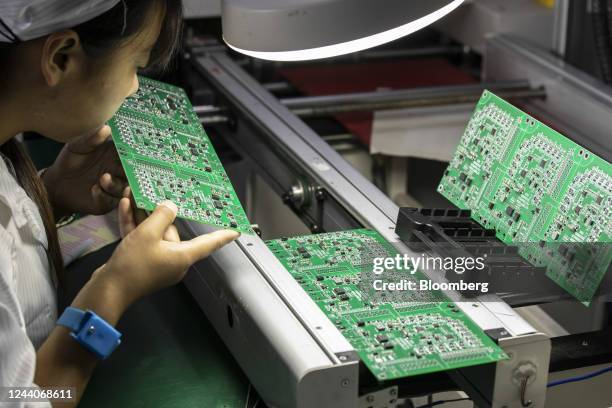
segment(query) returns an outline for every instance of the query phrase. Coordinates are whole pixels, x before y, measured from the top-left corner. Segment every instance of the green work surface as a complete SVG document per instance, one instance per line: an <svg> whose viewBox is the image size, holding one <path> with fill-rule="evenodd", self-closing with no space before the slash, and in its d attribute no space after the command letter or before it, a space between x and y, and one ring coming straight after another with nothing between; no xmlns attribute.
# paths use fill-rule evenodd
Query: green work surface
<svg viewBox="0 0 612 408"><path fill-rule="evenodd" d="M109 122L116 147L138 207L152 211L162 200L171 200L179 207L178 216L223 228L234 229L242 233L253 234L250 224L228 177L186 94L182 89L139 76L140 88L135 95L127 99L117 113Z"/></svg>
<svg viewBox="0 0 612 408"><path fill-rule="evenodd" d="M249 382L198 306L184 287L176 286L141 301L132 307L119 323L118 329L123 335L123 342L108 360L101 362L96 369L80 405L84 408L105 407L169 407L245 408Z"/></svg>
<svg viewBox="0 0 612 408"><path fill-rule="evenodd" d="M395 257L398 252L375 231L362 229L279 239L266 242L269 248L357 351L361 359L378 380L387 380L495 362L507 358L505 352L490 339L478 326L440 291L416 291L401 295L385 292L375 295L371 295L369 278L372 278L373 258ZM417 270L414 274L402 274L404 278L416 281L427 278Z"/></svg>
<svg viewBox="0 0 612 408"><path fill-rule="evenodd" d="M486 90L479 101L455 153L438 187L438 191L458 207L471 210L472 218L485 227L495 229L497 237L505 243L517 245L522 256L536 266L546 267L546 275L579 300L588 304L596 292L612 260L612 179L612 166L606 161Z"/></svg>
<svg viewBox="0 0 612 408"><path fill-rule="evenodd" d="M142 408L146 407L165 408L183 407L190 408L253 408L258 398L254 389L250 389L248 380L198 305L183 285L176 285L139 301L124 314L117 327L123 335L122 343L107 360L101 361L93 374L79 407L84 408L104 408L111 407ZM68 287L69 298L73 298L92 272L112 254L114 244L76 261L68 270L71 277ZM259 400L256 408L265 408L265 404ZM248 405L246 399L248 393L250 397Z"/></svg>

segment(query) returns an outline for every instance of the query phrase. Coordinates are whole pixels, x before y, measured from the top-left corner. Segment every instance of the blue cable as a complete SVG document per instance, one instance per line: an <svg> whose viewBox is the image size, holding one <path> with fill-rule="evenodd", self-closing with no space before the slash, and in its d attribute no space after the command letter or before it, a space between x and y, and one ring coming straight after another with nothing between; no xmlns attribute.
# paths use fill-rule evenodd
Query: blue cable
<svg viewBox="0 0 612 408"><path fill-rule="evenodd" d="M612 371L612 366L603 368L594 372L580 376L572 377L551 382L547 384L548 388L568 383L581 381L589 379L611 371Z"/></svg>

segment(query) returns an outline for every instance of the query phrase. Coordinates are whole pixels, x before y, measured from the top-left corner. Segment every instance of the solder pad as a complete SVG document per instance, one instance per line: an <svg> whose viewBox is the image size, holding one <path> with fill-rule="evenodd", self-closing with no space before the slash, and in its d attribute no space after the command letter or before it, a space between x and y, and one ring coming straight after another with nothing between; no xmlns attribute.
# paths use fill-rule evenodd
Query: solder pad
<svg viewBox="0 0 612 408"><path fill-rule="evenodd" d="M612 237L612 171L609 163L486 90L479 101L455 153L438 187L438 191L460 208L470 209L474 219L485 227L495 229L498 238L505 243L517 244L520 254L536 266L545 266L549 277L578 299L588 304L595 293L612 259L610 244ZM602 243L584 247L581 243Z"/></svg>
<svg viewBox="0 0 612 408"><path fill-rule="evenodd" d="M204 131L184 91L180 88L139 76L140 85L139 91L125 102L109 123L112 130L112 136L138 207L147 210L153 210L162 200L170 200L178 206L179 217L249 234L253 233L246 215L225 171L208 137Z"/></svg>
<svg viewBox="0 0 612 408"><path fill-rule="evenodd" d="M387 380L494 362L507 358L506 354L466 315L440 292L424 296L422 292L411 298L411 294L395 297L391 294L375 297L369 296L361 283L363 276L371 276L374 257L394 257L398 252L375 231L362 229L272 240L266 243L270 249L307 293L342 333L358 353L361 359L378 380ZM416 272L412 279L426 279L422 273Z"/></svg>

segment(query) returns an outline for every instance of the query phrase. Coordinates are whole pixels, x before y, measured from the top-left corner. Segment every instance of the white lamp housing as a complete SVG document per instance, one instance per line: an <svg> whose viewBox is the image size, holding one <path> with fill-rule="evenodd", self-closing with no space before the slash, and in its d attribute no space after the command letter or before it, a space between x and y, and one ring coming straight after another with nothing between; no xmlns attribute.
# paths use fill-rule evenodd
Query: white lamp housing
<svg viewBox="0 0 612 408"><path fill-rule="evenodd" d="M466 0L222 0L222 19L224 40L230 47L238 52L260 59L279 61L298 61L319 59L342 55L360 51L390 42L415 32L435 22L459 7Z"/></svg>

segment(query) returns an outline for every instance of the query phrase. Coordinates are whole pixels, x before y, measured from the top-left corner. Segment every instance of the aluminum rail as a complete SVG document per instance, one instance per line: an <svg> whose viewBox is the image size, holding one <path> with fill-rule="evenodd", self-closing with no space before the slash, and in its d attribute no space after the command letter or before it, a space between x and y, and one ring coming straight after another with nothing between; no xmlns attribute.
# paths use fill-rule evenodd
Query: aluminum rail
<svg viewBox="0 0 612 408"><path fill-rule="evenodd" d="M502 98L511 100L545 98L546 94L544 88L530 88L529 82L518 80L453 86L433 87L333 95L284 98L278 101L294 114L302 118L326 116L340 113L390 110L421 107L452 105L467 103L476 103L485 89L492 91ZM203 124L225 123L229 120L226 109L222 107L205 105L194 107Z"/></svg>

